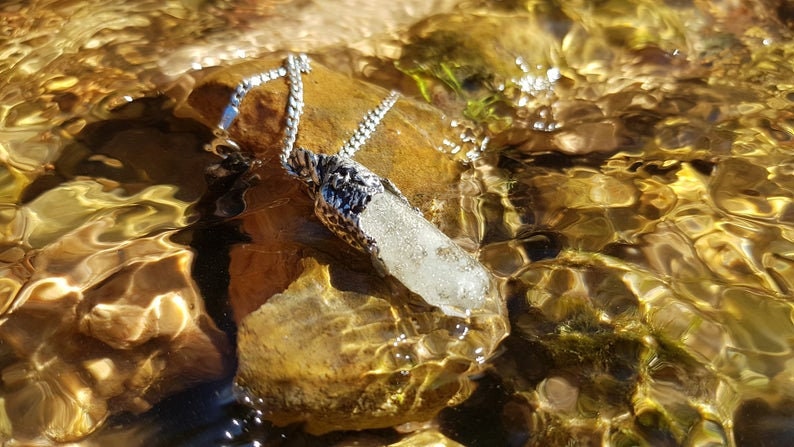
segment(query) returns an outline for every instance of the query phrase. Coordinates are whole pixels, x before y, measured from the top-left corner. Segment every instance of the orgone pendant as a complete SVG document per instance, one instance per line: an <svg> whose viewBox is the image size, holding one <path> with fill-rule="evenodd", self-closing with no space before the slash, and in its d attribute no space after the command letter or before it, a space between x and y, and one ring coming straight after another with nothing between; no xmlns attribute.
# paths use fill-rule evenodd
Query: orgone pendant
<svg viewBox="0 0 794 447"><path fill-rule="evenodd" d="M447 315L465 317L475 310L501 306L494 301L493 281L484 267L426 219L409 203L392 182L380 177L351 158L367 142L400 95L392 91L375 109L367 113L347 143L334 155L317 154L308 149L295 146L304 105L302 75L311 71L309 59L304 55L288 55L281 67L244 79L236 88L215 131L216 138L207 148L222 156L238 148L228 135L228 130L237 115L239 106L248 91L265 82L284 77L289 85L284 143L280 155L281 164L288 173L302 181L315 201L315 213L321 222L336 235L354 247L369 254L376 269L383 275L391 275L431 305L438 307Z"/></svg>

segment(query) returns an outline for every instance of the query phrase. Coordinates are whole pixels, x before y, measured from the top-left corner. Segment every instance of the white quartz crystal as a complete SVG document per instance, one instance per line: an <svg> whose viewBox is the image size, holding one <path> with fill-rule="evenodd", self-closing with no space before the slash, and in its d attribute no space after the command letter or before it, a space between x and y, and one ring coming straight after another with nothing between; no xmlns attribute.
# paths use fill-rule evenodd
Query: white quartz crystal
<svg viewBox="0 0 794 447"><path fill-rule="evenodd" d="M404 284L408 289L422 297L428 304L438 307L447 315L465 317L472 311L493 306L493 299L498 299L489 274L481 264L426 219L403 199L388 190L375 195L360 216L360 228L376 241L379 249L379 257L389 273Z"/></svg>

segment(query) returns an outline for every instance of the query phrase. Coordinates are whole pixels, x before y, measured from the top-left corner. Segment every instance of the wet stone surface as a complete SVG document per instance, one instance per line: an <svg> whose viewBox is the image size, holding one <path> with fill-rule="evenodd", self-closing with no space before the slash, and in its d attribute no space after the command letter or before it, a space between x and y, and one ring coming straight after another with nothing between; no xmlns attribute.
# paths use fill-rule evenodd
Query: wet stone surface
<svg viewBox="0 0 794 447"><path fill-rule="evenodd" d="M240 326L238 346L239 366L236 382L246 399L277 424L305 421L308 432L388 427L408 422L429 420L443 408L463 400L473 389L468 377L479 371L508 330L500 294L483 269L485 289L447 314L434 310L393 278L379 279L368 258L327 233L313 215L313 206L302 184L286 174L277 159L281 145L287 85L282 78L252 90L242 103L238 120L230 129L230 136L247 152L263 162L245 195L246 209L241 218L252 242L233 249L230 270L230 299ZM454 136L437 111L402 97L366 145L355 156L356 160L392 182L440 227L455 235L459 208L456 186L463 165L444 149ZM336 153L367 111L379 103L386 91L332 72L317 64L304 78L306 106L296 145L325 153ZM207 114L210 122L217 117L240 78L279 66L280 61L245 64L208 76L193 92L187 102ZM272 271L268 281L261 280L264 271ZM438 305L442 301L429 295L429 302ZM418 227L435 235L436 228ZM451 272L440 273L448 283ZM338 94L346 100L341 108ZM430 274L433 264L424 269Z"/></svg>
<svg viewBox="0 0 794 447"><path fill-rule="evenodd" d="M142 414L166 397L206 381L219 379L232 373L233 346L206 311L202 294L192 277L193 251L176 241L176 230L195 220L189 205L204 193L204 181L193 176L168 176L174 184L151 184L152 179L163 181L173 166L185 166L184 157L190 153L194 167L199 169L211 159L198 151L198 140L192 132L200 129L195 122L178 119L163 110L164 100L153 98L121 108L103 122L87 126L49 171L22 184L27 188L7 191L21 198L16 206L3 208L4 243L1 273L3 317L0 321L0 362L2 366L2 437L39 443L76 441L92 434L115 416L125 413ZM143 161L157 153L160 163L153 166ZM146 147L135 141L142 138L150 142Z"/></svg>
<svg viewBox="0 0 794 447"><path fill-rule="evenodd" d="M69 0L8 1L0 6L0 254L0 439L10 445L53 444L66 439L97 445L511 445L792 445L794 354L792 183L794 15L788 1L608 1L334 2L130 1L114 0L85 6ZM496 278L509 310L510 335L496 348L499 355L480 366L464 348L458 377L433 347L492 346L505 326L482 324L483 332L458 344L456 320L426 306L401 286L375 276L369 259L338 241L312 216L313 204L299 184L271 165L281 144L285 84L276 82L258 91L234 131L246 150L266 161L253 182L204 182L206 167L219 161L200 149L239 76L278 65L285 51L308 51L319 66L307 80L304 146L333 154L365 113L393 88L405 96L358 161L396 182L434 224L478 258ZM277 362L302 379L278 389L268 375L246 374L247 384L263 395L294 397L289 387L315 393L290 403L312 409L335 406L330 389L300 368L302 347L289 347L255 321L285 324L277 306L318 321L313 326L287 321L320 341L335 331L352 345L374 340L372 319L383 318L388 337L406 333L405 352L426 366L413 365L395 347L347 350L357 363L339 365L342 352L320 351L326 372L345 385L358 375L379 383L362 405L379 416L355 420L360 427L399 423L407 415L430 420L374 429L309 434L300 423L277 427L251 406L236 403L231 388L237 327L249 361ZM467 118L470 133L488 142L475 160L463 165L444 141L462 132L434 125L440 112L450 121ZM203 124L170 116L172 102L150 100L163 91L178 103L195 91ZM405 384L420 378L444 378L425 406ZM328 311L379 309L363 316L352 312L331 321L292 306L294 298ZM309 420L314 433L351 425L338 406L331 426ZM304 421L284 406L269 405L272 420ZM407 382L378 380L407 370ZM207 319L210 314L226 332L222 335ZM311 290L328 287L327 300Z"/></svg>
<svg viewBox="0 0 794 447"><path fill-rule="evenodd" d="M377 290L379 285L342 267L322 266L308 259L303 275L285 291L272 297L267 303L243 319L238 336L239 368L236 381L253 405L278 424L306 421L306 429L310 432L388 427L407 422L429 420L442 408L460 402L468 396L472 386L464 377L481 368L476 359L492 341L486 338L506 328L493 328L496 317L454 320L428 308L422 309L404 299L395 290ZM359 292L335 289L329 271L332 267L335 275L358 280ZM303 354L297 358L292 354L298 351Z"/></svg>
<svg viewBox="0 0 794 447"><path fill-rule="evenodd" d="M238 319L261 305L268 297L285 289L297 276L301 252L325 237L324 230L318 230L313 217L313 205L302 184L286 174L278 161L283 135L287 85L285 79L277 79L251 91L241 105L240 116L230 129L230 134L243 150L262 161L262 167L254 173L259 177L245 194L246 211L242 217L243 229L252 239L250 244L235 248L232 257L230 298ZM355 159L377 174L394 182L409 201L420 209L428 219L452 237L461 233L457 219L460 209L458 200L457 179L464 167L448 152L444 140L455 141L458 136L445 126L439 113L420 103L404 98L397 102L373 137L356 155ZM388 92L329 70L315 63L312 72L304 78L306 107L296 145L320 153L335 154L353 132L364 114L378 104ZM273 58L232 67L206 77L190 96L188 102L210 126L215 124L235 87L245 77L280 66L283 59ZM270 279L265 282L254 279L262 276ZM437 126L419 125L435 122Z"/></svg>

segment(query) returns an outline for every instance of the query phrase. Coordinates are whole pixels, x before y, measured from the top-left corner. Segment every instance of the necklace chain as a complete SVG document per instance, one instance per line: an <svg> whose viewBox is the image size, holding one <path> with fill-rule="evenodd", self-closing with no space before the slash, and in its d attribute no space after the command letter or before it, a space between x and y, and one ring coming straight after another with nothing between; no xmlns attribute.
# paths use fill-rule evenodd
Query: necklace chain
<svg viewBox="0 0 794 447"><path fill-rule="evenodd" d="M277 68L245 78L235 89L214 131L215 139L205 148L224 158L229 151L239 151L239 147L230 137L228 131L232 124L239 114L240 105L247 94L254 88L273 80L286 77L289 90L287 100L283 145L280 155L280 162L289 173L301 177L305 182L310 180L297 173L306 171L292 164L297 160L295 146L297 139L300 121L304 108L304 92L302 74L311 72L310 59L304 54L295 55L289 54L286 58L283 65ZM380 123L399 98L399 92L391 91L379 104L376 108L367 113L349 139L339 151L338 156L351 159L355 154L371 137Z"/></svg>

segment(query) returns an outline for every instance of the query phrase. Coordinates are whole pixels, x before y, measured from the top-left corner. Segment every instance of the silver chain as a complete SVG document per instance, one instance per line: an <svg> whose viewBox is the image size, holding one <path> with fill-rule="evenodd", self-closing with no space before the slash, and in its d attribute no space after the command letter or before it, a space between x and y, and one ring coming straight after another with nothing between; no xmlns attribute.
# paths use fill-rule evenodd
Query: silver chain
<svg viewBox="0 0 794 447"><path fill-rule="evenodd" d="M205 149L223 158L227 156L226 151L221 148L227 148L235 151L239 151L239 147L230 137L228 131L230 127L239 114L239 107L245 97L252 89L270 81L286 76L288 71L286 66L283 66L261 73L256 74L244 79L238 84L221 116L221 117L213 132L214 137L213 141L205 146ZM301 54L292 64L293 68L299 72L310 72L310 65L308 59L305 55ZM289 57L295 59L291 54Z"/></svg>
<svg viewBox="0 0 794 447"><path fill-rule="evenodd" d="M301 69L305 67L305 72L310 71L309 61L307 57L302 54L297 57L291 54L287 56L285 63L289 90L286 109L286 121L284 143L280 157L282 165L288 172L292 172L292 168L289 164L289 159L294 151L294 147L297 137L300 120L304 109L302 73Z"/></svg>
<svg viewBox="0 0 794 447"><path fill-rule="evenodd" d="M389 95L383 99L379 105L374 109L368 112L352 136L339 151L338 155L348 158L352 158L362 145L367 142L387 113L394 105L399 97L399 93L395 91L391 91Z"/></svg>
<svg viewBox="0 0 794 447"><path fill-rule="evenodd" d="M295 144L297 140L300 119L304 110L304 90L301 74L311 72L310 59L304 54L294 55L289 53L282 66L244 79L235 89L216 127L213 141L205 148L224 158L228 150L239 151L239 146L229 137L228 130L239 114L239 107L245 97L252 89L270 81L283 77L287 78L289 90L287 99L285 123L285 134L280 159L282 165L290 174L297 175L298 170L289 163L295 154ZM394 105L399 98L399 93L392 91L376 108L367 113L349 139L339 151L338 156L350 159L367 142L387 113Z"/></svg>

